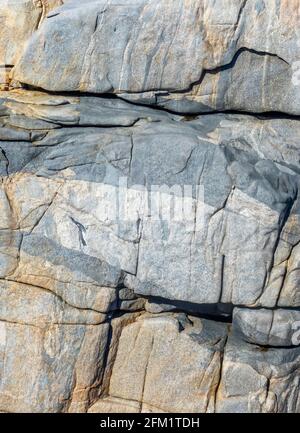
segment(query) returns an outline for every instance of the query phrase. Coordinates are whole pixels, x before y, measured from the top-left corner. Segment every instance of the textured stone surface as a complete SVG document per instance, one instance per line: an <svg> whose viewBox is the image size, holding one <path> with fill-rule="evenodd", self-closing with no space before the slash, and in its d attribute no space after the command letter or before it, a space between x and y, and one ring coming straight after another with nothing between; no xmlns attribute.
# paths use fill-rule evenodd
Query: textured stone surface
<svg viewBox="0 0 300 433"><path fill-rule="evenodd" d="M219 324L202 321L196 318L190 319L183 314L178 316L142 317L135 323L126 327L122 332L117 355L110 380L109 395L124 401L135 401L140 403L142 411L147 408L151 411L158 409L169 412L204 412L208 410L213 410L215 394L219 381L222 352L226 338L226 324ZM130 380L134 374L135 380ZM170 364L170 359L174 360Z"/></svg>
<svg viewBox="0 0 300 433"><path fill-rule="evenodd" d="M255 111L281 111L300 115L300 93L297 76L297 66L300 60L300 36L298 25L300 14L300 4L298 0L232 0L229 6L227 0L177 0L138 0L134 2L127 0L97 0L85 2L78 0L69 0L65 5L51 13L30 39L13 73L14 79L46 90L65 91L85 91L97 93L115 93L136 101L160 105L175 111L192 111L196 112L229 109Z"/></svg>
<svg viewBox="0 0 300 433"><path fill-rule="evenodd" d="M63 4L63 0L0 0L0 21L1 25L0 34L0 44L1 48L0 55L0 89L8 86L10 81L9 76L11 69L16 63L24 50L27 42L33 34L40 26L48 13L54 8Z"/></svg>
<svg viewBox="0 0 300 433"><path fill-rule="evenodd" d="M87 325L53 324L42 327L9 322L1 322L1 331L6 333L6 343L0 346L1 372L0 403L2 411L17 412L55 412L66 411L73 404L77 404L77 410L82 411L89 401L89 395L94 386L99 385L99 374L101 374L101 367L105 359L105 350L107 338L108 325L93 326Z"/></svg>
<svg viewBox="0 0 300 433"><path fill-rule="evenodd" d="M230 336L225 349L222 371L222 379L220 384L217 402L216 412L282 413L282 412L299 413L299 357L300 353L299 348L267 348L247 343L234 336Z"/></svg>
<svg viewBox="0 0 300 433"><path fill-rule="evenodd" d="M241 332L246 341L259 344L264 346L274 346L289 347L297 344L299 341L295 332L299 326L295 326L296 324L300 325L300 314L299 310L279 309L271 310L263 309L255 310L240 308L236 308L234 311L233 323L236 331Z"/></svg>
<svg viewBox="0 0 300 433"><path fill-rule="evenodd" d="M100 396L100 400L90 408L90 412L137 411L195 412L234 411L298 411L297 400L293 393L285 402L286 389L292 386L298 377L293 368L298 356L298 348L293 348L293 325L300 318L297 310L276 309L276 306L299 307L299 180L299 137L298 120L226 114L218 114L190 119L130 104L116 99L51 95L44 93L20 90L1 93L1 248L0 252L1 294L0 318L6 338L2 356L4 368L0 391L1 410L7 411L84 411ZM188 197L193 218L186 221L168 220L166 215L150 215L144 201L149 185L166 186L160 199L180 201L180 191L172 186L203 185L203 196L195 188ZM115 196L126 177L129 189L130 220L114 213ZM177 310L230 320L231 304L247 306L233 310L233 343L226 343L230 325L183 314ZM261 358L259 346L281 346L270 351L269 361ZM149 297L146 309L151 312L138 317L146 302L136 295ZM32 340L31 348L19 349L23 338ZM270 376L272 361L279 369L274 378ZM284 370L283 384L277 384L280 367ZM14 367L24 358L24 367L16 374ZM231 370L237 371L240 379L235 380ZM15 398L17 387L23 391ZM30 379L23 372L30 369ZM241 354L237 347L246 347Z"/></svg>
<svg viewBox="0 0 300 433"><path fill-rule="evenodd" d="M22 91L16 91L3 100L2 108L10 113L12 122L32 114L36 122L52 122L49 130L45 123L42 130L18 128L5 118L4 134L12 141L3 140L1 147L10 164L3 164L2 207L4 211L3 229L7 239L14 238L16 268L13 254L3 260L2 274L20 282L42 286L46 285L69 302L101 311L102 293L97 301L98 286L114 289L125 276L125 285L139 294L199 304L231 303L237 305L275 307L300 307L297 291L299 275L297 254L300 237L298 188L299 178L295 157L299 150L294 135L298 120L261 120L249 116L244 120L238 115L212 115L186 122L182 118L138 107L126 117L129 105L121 101L107 103L106 99L49 97L38 93L30 93L31 104L22 101ZM182 204L182 192L185 185L194 186L187 197L186 220L174 218L169 222L167 214L157 218L152 205L150 217L146 197L156 198L149 188L153 185L167 188L158 195L157 203L175 198L175 212ZM120 127L81 126L93 103L95 118L98 105L102 124L116 112L115 123L120 115ZM124 179L129 188L125 207L130 207L130 215L115 214L115 196L120 193ZM279 147L282 139L272 140L277 131L293 144L289 150L281 149L270 159L273 147ZM267 136L258 148L254 132ZM66 126L53 129L53 114L57 110L57 124ZM114 302L113 291L106 291L107 302ZM78 291L69 291L70 284L76 284ZM87 294L81 284L89 285Z"/></svg>
<svg viewBox="0 0 300 433"><path fill-rule="evenodd" d="M108 397L104 398L91 407L90 412L114 412L121 408L121 412L190 412L194 413L211 412L299 412L299 349L265 349L245 342L230 332L229 325L178 314L157 317L141 316L137 322L124 328L120 340L118 353L112 373Z"/></svg>
<svg viewBox="0 0 300 433"><path fill-rule="evenodd" d="M0 412L181 413L224 412L299 413L300 347L300 122L300 35L298 25L300 10L299 0L172 0L0 1L0 408Z"/></svg>

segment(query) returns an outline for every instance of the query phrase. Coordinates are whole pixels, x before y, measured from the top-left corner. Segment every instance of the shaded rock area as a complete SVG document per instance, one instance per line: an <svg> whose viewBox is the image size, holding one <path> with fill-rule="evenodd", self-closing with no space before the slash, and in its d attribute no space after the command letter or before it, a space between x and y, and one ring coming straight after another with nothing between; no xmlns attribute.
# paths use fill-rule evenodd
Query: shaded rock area
<svg viewBox="0 0 300 433"><path fill-rule="evenodd" d="M300 79L297 68L300 59L299 0L247 0L211 0L25 1L12 2L0 1L0 163L0 412L71 412L108 413L115 412L218 413L223 412L300 413L300 126Z"/></svg>

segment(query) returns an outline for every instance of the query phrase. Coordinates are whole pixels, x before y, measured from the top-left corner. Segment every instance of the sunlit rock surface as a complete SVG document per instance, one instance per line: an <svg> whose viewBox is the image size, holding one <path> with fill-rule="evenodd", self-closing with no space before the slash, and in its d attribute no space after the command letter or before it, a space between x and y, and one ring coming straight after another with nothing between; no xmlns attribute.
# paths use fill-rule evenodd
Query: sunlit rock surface
<svg viewBox="0 0 300 433"><path fill-rule="evenodd" d="M29 40L17 62L13 74L14 79L33 86L54 91L78 91L98 93L114 93L134 101L157 105L181 112L198 112L229 109L259 112L268 111L282 111L300 115L300 76L299 72L300 52L300 33L299 29L300 9L300 0L233 0L229 2L225 0L113 0L108 2L104 0L68 0L61 8L49 13L47 18Z"/></svg>

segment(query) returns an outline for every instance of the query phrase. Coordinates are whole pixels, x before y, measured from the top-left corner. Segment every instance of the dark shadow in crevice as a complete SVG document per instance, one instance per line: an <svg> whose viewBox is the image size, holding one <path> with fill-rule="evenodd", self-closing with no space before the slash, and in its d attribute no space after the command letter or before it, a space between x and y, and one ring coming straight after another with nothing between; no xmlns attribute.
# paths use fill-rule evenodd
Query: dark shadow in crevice
<svg viewBox="0 0 300 433"><path fill-rule="evenodd" d="M221 322L228 323L232 323L232 315L234 304L226 303L200 304L186 301L182 301L172 300L166 298L155 296L139 296L143 298L147 299L150 304L155 304L164 308L166 312L183 312L198 317Z"/></svg>

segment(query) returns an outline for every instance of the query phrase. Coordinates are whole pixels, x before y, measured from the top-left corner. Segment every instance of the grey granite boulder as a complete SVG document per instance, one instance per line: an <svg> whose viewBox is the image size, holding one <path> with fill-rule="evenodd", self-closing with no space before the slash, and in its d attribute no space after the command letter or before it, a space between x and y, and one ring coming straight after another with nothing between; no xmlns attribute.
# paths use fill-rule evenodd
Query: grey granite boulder
<svg viewBox="0 0 300 433"><path fill-rule="evenodd" d="M198 112L230 109L259 112L268 111L280 111L293 114L300 114L300 36L298 28L299 12L299 1L249 0L232 0L229 5L225 0L204 1L138 0L134 2L127 0L91 0L84 2L77 0L69 0L65 5L50 12L37 31L28 39L28 43L12 72L14 80L51 91L75 91L99 93L114 93L132 101L158 105L178 112Z"/></svg>
<svg viewBox="0 0 300 433"><path fill-rule="evenodd" d="M138 411L190 412L199 412L214 411L215 395L218 386L224 345L227 337L226 324L202 321L198 319L181 315L142 316L134 323L124 328L122 332L109 386L109 397L99 401L90 411L106 411L109 402L113 411L119 401L129 408L136 401Z"/></svg>
<svg viewBox="0 0 300 433"><path fill-rule="evenodd" d="M276 309L272 310L264 309L258 309L234 308L233 325L235 332L240 333L246 341L263 346L288 347L300 345L299 331L300 329L300 311L291 309Z"/></svg>
<svg viewBox="0 0 300 433"><path fill-rule="evenodd" d="M216 408L216 412L261 413L299 413L299 359L300 351L299 347L295 348L284 348L264 347L247 343L242 340L235 335L230 335L227 341L224 356L222 370L222 379L220 384Z"/></svg>
<svg viewBox="0 0 300 433"><path fill-rule="evenodd" d="M101 399L88 410L93 413L136 412L175 412L206 413L216 412L251 413L300 412L298 390L300 349L265 348L247 343L234 334L226 323L217 323L182 314L169 314L155 316L145 315L123 329L112 373L108 395Z"/></svg>
<svg viewBox="0 0 300 433"><path fill-rule="evenodd" d="M298 285L299 273L299 166L296 159L299 147L295 134L299 122L281 119L263 121L257 118L222 114L200 117L187 123L184 118L137 107L129 116L130 105L120 101L107 103L107 99L84 97L80 100L37 93L30 93L31 103L26 103L22 92L12 92L2 102L2 109L6 112L4 134L1 148L4 153L2 199L4 234L14 240L10 247L16 252L3 261L3 275L7 271L11 279L23 283L49 287L73 305L92 306L102 313L93 285L114 289L122 282L137 294L193 304L227 304L270 307L299 307ZM81 119L85 118L92 104L95 118L99 115L103 122L95 121L96 126L81 126ZM27 117L43 126L25 128L20 127ZM287 148L281 144L281 138L273 139L276 135L291 143ZM68 290L71 284L76 284L77 291ZM53 107L57 108L57 121L53 116Z"/></svg>
<svg viewBox="0 0 300 433"><path fill-rule="evenodd" d="M0 90L4 89L10 86L10 71L23 53L27 42L35 31L39 28L48 13L53 9L63 4L63 0L0 0L0 21L1 25L0 32Z"/></svg>
<svg viewBox="0 0 300 433"><path fill-rule="evenodd" d="M0 164L1 173L0 202L1 215L0 228L0 410L17 412L270 412L298 412L299 316L299 128L297 119L230 114L215 114L189 118L130 104L118 99L90 96L55 95L25 90L16 90L0 94Z"/></svg>

